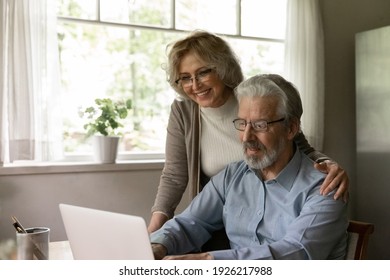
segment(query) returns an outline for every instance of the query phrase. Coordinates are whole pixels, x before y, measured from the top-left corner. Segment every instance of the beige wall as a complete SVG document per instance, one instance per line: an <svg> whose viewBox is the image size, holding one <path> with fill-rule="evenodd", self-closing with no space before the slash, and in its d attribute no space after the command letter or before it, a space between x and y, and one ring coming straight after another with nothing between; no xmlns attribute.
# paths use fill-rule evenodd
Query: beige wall
<svg viewBox="0 0 390 280"><path fill-rule="evenodd" d="M14 238L15 234L10 217L15 214L25 227L38 226L47 226L51 228L51 241L67 240L58 208L58 203L65 203L111 211L142 216L148 222L150 218L150 209L153 203L162 168L162 163L142 164L136 163L134 164L104 165L72 166L38 167L23 169L19 168L8 170L0 170L0 240L7 238ZM179 209L183 209L183 205L188 201L187 193Z"/></svg>
<svg viewBox="0 0 390 280"><path fill-rule="evenodd" d="M325 113L325 153L334 158L344 166L348 172L351 180L351 198L350 202L351 212L354 218L368 220L375 223L376 229L371 241L369 255L372 259L390 259L390 241L389 237L390 233L388 222L390 215L388 204L389 191L383 186L377 189L366 190L369 185L361 186L357 183L356 156L356 146L355 73L355 34L364 31L390 25L390 1L386 0L320 0L322 10L325 35L325 95L326 108ZM378 207L365 203L367 192L375 196L373 200ZM370 180L373 186L381 183L374 177ZM372 166L378 165L382 166L380 162L371 162ZM377 213L378 208L383 210Z"/></svg>
<svg viewBox="0 0 390 280"><path fill-rule="evenodd" d="M355 113L355 34L359 32L390 25L390 1L386 0L320 0L323 17L323 23L325 35L325 102L326 106L325 113L325 141L324 150L328 155L333 157L339 161L348 171L352 180L352 185L355 184L356 139L355 124L356 120Z"/></svg>

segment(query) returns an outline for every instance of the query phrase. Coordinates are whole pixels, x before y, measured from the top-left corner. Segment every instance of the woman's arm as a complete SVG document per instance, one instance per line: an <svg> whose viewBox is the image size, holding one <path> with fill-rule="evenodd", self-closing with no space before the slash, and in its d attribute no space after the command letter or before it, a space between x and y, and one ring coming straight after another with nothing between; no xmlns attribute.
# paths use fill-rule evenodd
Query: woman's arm
<svg viewBox="0 0 390 280"><path fill-rule="evenodd" d="M186 147L185 132L182 113L180 107L177 103L179 101L175 101L172 105L167 129L167 133L165 153L165 162L158 188L154 204L152 208L152 216L148 227L148 231L152 232L160 228L169 218L173 217L176 208L180 201L188 183L188 173Z"/></svg>
<svg viewBox="0 0 390 280"><path fill-rule="evenodd" d="M151 233L161 228L164 223L169 219L168 216L161 212L153 212L152 215L150 222L148 226L148 232Z"/></svg>
<svg viewBox="0 0 390 280"><path fill-rule="evenodd" d="M309 156L315 163L315 168L324 173L327 173L327 176L324 181L320 189L320 193L323 195L327 195L332 191L337 188L337 190L334 195L334 199L342 198L346 202L349 196L349 179L347 174L345 170L336 162L327 156L316 150L312 147L310 145L302 132L300 132L294 139L300 150Z"/></svg>

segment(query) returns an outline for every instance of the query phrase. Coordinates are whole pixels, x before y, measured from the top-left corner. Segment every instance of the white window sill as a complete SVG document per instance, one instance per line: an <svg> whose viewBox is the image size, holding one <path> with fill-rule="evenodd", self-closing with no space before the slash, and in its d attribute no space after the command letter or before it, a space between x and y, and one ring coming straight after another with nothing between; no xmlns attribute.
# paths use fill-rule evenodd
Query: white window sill
<svg viewBox="0 0 390 280"><path fill-rule="evenodd" d="M91 161L79 162L53 162L35 163L37 162L29 163L24 162L22 163L8 164L0 167L0 176L13 175L47 174L64 173L100 172L121 171L144 170L159 170L163 168L165 159L157 159L153 160L149 159L144 160L119 160L115 163L111 164L102 164Z"/></svg>

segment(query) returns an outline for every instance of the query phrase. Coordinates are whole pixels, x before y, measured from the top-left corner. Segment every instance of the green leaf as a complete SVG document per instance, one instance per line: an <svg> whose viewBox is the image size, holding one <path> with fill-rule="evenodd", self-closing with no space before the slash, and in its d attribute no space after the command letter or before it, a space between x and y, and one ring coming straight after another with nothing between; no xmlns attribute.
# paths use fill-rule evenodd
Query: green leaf
<svg viewBox="0 0 390 280"><path fill-rule="evenodd" d="M115 102L109 98L105 98L101 99L99 98L95 100L96 106L87 107L81 115L80 113L80 117L84 117L85 113L87 120L91 120L83 126L87 131L87 136L90 136L94 134L98 133L105 136L112 135L117 135L117 129L124 126L119 120L125 119L128 115L129 111L132 107L132 100L130 99L126 100L125 102L121 101L117 101Z"/></svg>

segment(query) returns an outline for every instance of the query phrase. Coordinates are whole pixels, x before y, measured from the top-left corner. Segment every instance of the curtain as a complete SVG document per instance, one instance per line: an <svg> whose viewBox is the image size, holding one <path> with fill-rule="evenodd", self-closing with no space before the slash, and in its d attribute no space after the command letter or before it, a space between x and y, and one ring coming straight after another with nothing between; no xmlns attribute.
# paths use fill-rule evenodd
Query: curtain
<svg viewBox="0 0 390 280"><path fill-rule="evenodd" d="M317 150L321 151L323 147L324 123L324 38L319 4L319 0L288 0L287 13L286 46L285 44L285 77L295 84L300 92L303 105L302 128L303 132L311 145Z"/></svg>
<svg viewBox="0 0 390 280"><path fill-rule="evenodd" d="M0 135L1 139L0 162L5 163L12 162L16 160L31 160L44 161L57 159L62 156L61 137L61 117L59 103L59 76L58 51L56 29L56 1L48 0L2 0L0 6L1 33L0 38L0 105L2 110L0 118Z"/></svg>

